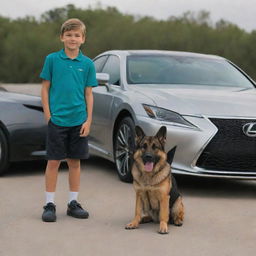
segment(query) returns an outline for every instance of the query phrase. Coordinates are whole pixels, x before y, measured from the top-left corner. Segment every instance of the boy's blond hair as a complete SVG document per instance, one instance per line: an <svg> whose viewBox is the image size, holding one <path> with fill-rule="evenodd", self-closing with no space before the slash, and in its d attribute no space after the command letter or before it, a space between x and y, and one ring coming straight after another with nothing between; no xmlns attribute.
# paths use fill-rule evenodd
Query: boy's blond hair
<svg viewBox="0 0 256 256"><path fill-rule="evenodd" d="M64 32L74 30L81 30L81 31L84 37L86 34L86 27L84 23L80 20L76 18L72 18L70 19L69 19L62 24L61 29L61 36L63 36Z"/></svg>

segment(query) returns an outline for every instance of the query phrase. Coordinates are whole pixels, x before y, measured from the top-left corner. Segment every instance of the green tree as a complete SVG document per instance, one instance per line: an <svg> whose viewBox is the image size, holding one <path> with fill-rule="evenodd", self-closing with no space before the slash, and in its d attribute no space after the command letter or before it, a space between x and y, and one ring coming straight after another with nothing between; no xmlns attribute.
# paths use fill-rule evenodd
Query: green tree
<svg viewBox="0 0 256 256"><path fill-rule="evenodd" d="M82 49L85 54L92 58L104 51L114 49L150 49L188 51L220 55L229 59L242 68L254 78L256 78L254 64L256 60L256 51L254 48L256 41L256 31L247 32L240 28L236 25L224 20L220 20L214 24L211 20L210 13L205 11L193 12L186 12L182 15L178 17L171 16L168 20L158 20L154 18L145 16L143 17L124 14L114 7L103 8L100 4L95 8L89 7L85 9L75 7L71 4L60 8L56 8L43 13L39 19L31 16L13 20L5 17L0 17L0 38L1 42L0 55L1 62L0 69L0 81L5 82L15 82L19 83L40 82L39 75L46 55L63 47L59 39L60 30L60 26L66 19L76 17L82 20L87 26L86 42Z"/></svg>

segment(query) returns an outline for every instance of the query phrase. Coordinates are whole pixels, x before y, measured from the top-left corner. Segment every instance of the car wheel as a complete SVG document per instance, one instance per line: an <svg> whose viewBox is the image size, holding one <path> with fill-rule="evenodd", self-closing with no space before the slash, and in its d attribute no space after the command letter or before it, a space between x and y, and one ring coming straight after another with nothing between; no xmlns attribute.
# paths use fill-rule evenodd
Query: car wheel
<svg viewBox="0 0 256 256"><path fill-rule="evenodd" d="M133 120L129 117L127 117L123 119L122 120L119 124L114 137L114 153L116 168L120 179L125 182L132 182L132 177L131 170L133 162L133 154L135 146L135 126Z"/></svg>
<svg viewBox="0 0 256 256"><path fill-rule="evenodd" d="M9 164L8 161L8 145L6 137L1 129L0 130L0 175L4 173L7 169Z"/></svg>

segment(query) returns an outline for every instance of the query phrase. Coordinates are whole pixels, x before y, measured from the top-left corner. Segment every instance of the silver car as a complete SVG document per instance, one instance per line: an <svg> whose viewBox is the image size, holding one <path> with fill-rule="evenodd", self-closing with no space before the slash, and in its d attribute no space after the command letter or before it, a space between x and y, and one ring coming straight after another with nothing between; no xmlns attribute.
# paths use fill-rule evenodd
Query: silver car
<svg viewBox="0 0 256 256"><path fill-rule="evenodd" d="M256 93L254 81L238 67L227 59L217 56L185 52L160 51L152 50L116 50L102 53L94 59L98 79L100 86L93 89L94 97L93 124L91 128L90 149L92 153L115 162L118 174L122 181L131 181L131 174L132 156L135 146L134 138L135 134L135 125L140 126L147 135L155 135L160 126L167 126L167 134L166 151L171 152L176 147L172 168L172 173L212 177L256 179Z"/></svg>

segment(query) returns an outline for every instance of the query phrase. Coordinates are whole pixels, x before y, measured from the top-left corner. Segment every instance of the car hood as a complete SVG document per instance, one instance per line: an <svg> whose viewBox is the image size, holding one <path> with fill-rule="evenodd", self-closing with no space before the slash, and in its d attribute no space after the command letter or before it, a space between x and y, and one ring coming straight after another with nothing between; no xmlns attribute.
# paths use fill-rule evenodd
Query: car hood
<svg viewBox="0 0 256 256"><path fill-rule="evenodd" d="M172 88L166 88L166 86L160 85L151 85L146 88L142 85L138 85L133 88L137 93L143 94L146 97L151 99L154 105L177 112L184 115L196 115L219 116L224 116L237 117L241 116L248 117L255 117L256 115L255 108L256 110L256 89L246 89L235 87L226 87L204 86L193 86L193 88L186 86L172 86Z"/></svg>
<svg viewBox="0 0 256 256"><path fill-rule="evenodd" d="M18 103L31 105L36 106L41 106L41 101L40 97L36 96L27 95L15 93L10 92L0 91L0 102L14 102Z"/></svg>

